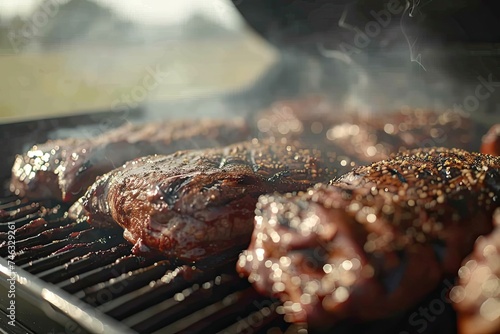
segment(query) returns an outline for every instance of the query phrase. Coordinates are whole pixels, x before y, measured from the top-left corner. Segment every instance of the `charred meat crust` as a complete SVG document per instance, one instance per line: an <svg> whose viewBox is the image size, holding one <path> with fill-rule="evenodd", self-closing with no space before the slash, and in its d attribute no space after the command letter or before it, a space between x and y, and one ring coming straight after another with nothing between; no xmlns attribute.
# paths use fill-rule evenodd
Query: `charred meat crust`
<svg viewBox="0 0 500 334"><path fill-rule="evenodd" d="M307 321L312 324L332 323L347 318L367 320L386 317L413 305L436 287L445 275L454 275L460 267L462 259L470 252L477 237L488 233L492 230L491 217L500 200L499 179L496 175L500 169L500 158L456 149L433 148L408 151L393 156L389 159L358 168L327 185L319 185L305 193L294 196L262 196L258 203L254 230L250 246L240 257L237 267L263 294L281 297L289 321Z"/></svg>
<svg viewBox="0 0 500 334"><path fill-rule="evenodd" d="M230 247L247 245L251 234L255 207L259 195L267 193L304 190L318 182L327 180L337 173L336 168L343 168L338 161L332 161L322 156L319 151L302 148L291 142L274 142L253 140L221 148L179 152L166 156L149 156L132 161L100 178L88 191L82 202L89 216L90 223L97 226L105 226L114 221L125 229L124 235L132 243L138 243L171 256L193 261L210 254L221 252Z"/></svg>

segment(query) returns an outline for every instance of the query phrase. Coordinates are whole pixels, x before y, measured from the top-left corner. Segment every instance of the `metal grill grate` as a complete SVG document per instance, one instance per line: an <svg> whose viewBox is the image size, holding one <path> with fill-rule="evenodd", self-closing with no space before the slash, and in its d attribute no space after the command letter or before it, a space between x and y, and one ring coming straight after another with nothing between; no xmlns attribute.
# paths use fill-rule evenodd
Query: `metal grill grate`
<svg viewBox="0 0 500 334"><path fill-rule="evenodd" d="M7 233L10 225L15 224L16 246L14 260L16 267L50 284L51 288L65 291L104 315L119 322L134 331L142 333L200 333L219 332L223 333L262 332L272 329L276 332L282 332L290 327L276 311L278 303L258 295L245 280L238 277L234 270L238 249L221 256L213 257L195 265L186 265L160 257L141 257L131 253L131 246L121 237L121 230L109 230L95 229L85 222L75 222L66 217L66 207L50 202L34 202L11 196L0 198L0 256L6 258L9 254L7 246ZM19 319L20 323L29 323L28 319Z"/></svg>

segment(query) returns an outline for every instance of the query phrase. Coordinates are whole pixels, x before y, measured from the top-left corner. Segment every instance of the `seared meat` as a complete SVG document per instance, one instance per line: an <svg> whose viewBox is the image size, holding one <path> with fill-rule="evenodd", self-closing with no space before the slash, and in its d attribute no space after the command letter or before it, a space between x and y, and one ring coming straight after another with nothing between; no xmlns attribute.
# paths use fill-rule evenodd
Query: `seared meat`
<svg viewBox="0 0 500 334"><path fill-rule="evenodd" d="M332 126L326 134L328 139L345 148L347 155L352 156L354 160L364 163L369 163L389 158L391 154L403 151L408 149L441 146L452 148L472 149L473 133L473 123L453 112L437 113L433 111L417 109L403 109L396 112L378 115L366 116L355 116L353 120Z"/></svg>
<svg viewBox="0 0 500 334"><path fill-rule="evenodd" d="M328 185L319 185L305 193L294 196L262 196L257 205L257 214L251 244L241 255L237 267L262 293L280 297L284 302L284 308L289 321L307 321L311 323L334 322L343 318L372 319L389 316L413 305L436 287L445 275L454 275L460 266L463 258L470 252L477 237L490 232L492 212L500 203L500 158L456 149L433 148L412 150L395 155L390 159L359 167Z"/></svg>
<svg viewBox="0 0 500 334"><path fill-rule="evenodd" d="M43 144L34 146L26 154L17 156L12 170L12 176L10 186L10 190L21 197L41 198L62 198L61 192L58 181L58 177L55 171L61 162L65 160L67 155L71 155L70 148L77 147L85 141L78 139L69 138L65 140L51 140Z"/></svg>
<svg viewBox="0 0 500 334"><path fill-rule="evenodd" d="M482 139L481 152L487 154L495 155L496 156L500 156L500 124L497 124L492 126L488 132Z"/></svg>
<svg viewBox="0 0 500 334"><path fill-rule="evenodd" d="M127 125L91 139L71 139L51 141L35 146L25 154L18 156L12 169L11 190L19 195L34 198L54 198L73 203L97 177L129 160L151 154L169 154L182 149L217 147L248 139L249 133L242 121L191 120L162 122L144 125ZM451 112L441 114L414 109L376 116L370 115L338 113L332 105L319 97L275 103L270 109L258 114L255 119L255 135L260 138L299 140L309 147L335 152L339 156L343 156L346 163L352 166L360 162L365 163L387 158L389 153L405 148L438 145L464 148L471 138L472 127L470 122Z"/></svg>
<svg viewBox="0 0 500 334"><path fill-rule="evenodd" d="M473 333L490 334L500 333L500 210L496 210L494 217L494 231L489 235L484 237L480 237L475 244L473 253L463 261L463 265L459 271L459 284L450 291L450 299L455 302L455 307L458 313L459 331L463 334Z"/></svg>
<svg viewBox="0 0 500 334"><path fill-rule="evenodd" d="M258 131L262 137L289 138L298 139L311 145L316 145L322 149L333 150L348 157L353 161L363 164L386 159L393 153L419 147L441 146L468 149L475 149L473 141L474 135L474 124L469 120L451 111L440 113L428 110L416 109L403 109L389 113L375 114L364 114L360 112L339 113L337 109L322 98L308 98L306 99L282 101L274 103L270 108L258 114L255 119Z"/></svg>
<svg viewBox="0 0 500 334"><path fill-rule="evenodd" d="M49 141L41 145L36 145L24 155L17 156L12 172L11 190L19 195L34 198L54 198L69 202L73 201L83 194L88 187L94 182L96 177L113 169L134 158L151 154L169 154L181 149L188 149L212 147L225 145L247 139L249 135L247 128L242 119L224 121L218 120L182 120L135 125L128 124L92 139L73 139Z"/></svg>
<svg viewBox="0 0 500 334"><path fill-rule="evenodd" d="M289 142L270 143L254 140L222 148L179 152L166 156L151 156L132 161L100 178L88 191L81 203L88 213L90 223L96 226L104 226L117 223L125 229L124 234L125 238L136 245L136 249L155 249L168 255L188 260L197 260L208 254L218 253L234 246L244 247L248 244L253 227L254 211L258 196L267 193L304 190L318 182L327 180L337 173L336 168L345 168L332 157L323 156L317 151L300 148Z"/></svg>

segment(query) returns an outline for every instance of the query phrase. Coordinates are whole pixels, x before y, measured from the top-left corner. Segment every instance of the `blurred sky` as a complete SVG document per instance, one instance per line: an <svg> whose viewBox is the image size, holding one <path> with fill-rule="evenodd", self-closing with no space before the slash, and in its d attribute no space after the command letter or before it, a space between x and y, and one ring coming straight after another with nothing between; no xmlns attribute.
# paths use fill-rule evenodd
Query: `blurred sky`
<svg viewBox="0 0 500 334"><path fill-rule="evenodd" d="M238 13L229 0L125 0L90 0L111 8L116 13L120 15L145 24L155 24L180 23L196 13L202 13L229 28L235 28L241 24L241 19ZM19 15L23 16L30 15L33 11L43 0L0 0L0 16L9 17L15 15ZM56 3L64 3L69 0L47 0Z"/></svg>

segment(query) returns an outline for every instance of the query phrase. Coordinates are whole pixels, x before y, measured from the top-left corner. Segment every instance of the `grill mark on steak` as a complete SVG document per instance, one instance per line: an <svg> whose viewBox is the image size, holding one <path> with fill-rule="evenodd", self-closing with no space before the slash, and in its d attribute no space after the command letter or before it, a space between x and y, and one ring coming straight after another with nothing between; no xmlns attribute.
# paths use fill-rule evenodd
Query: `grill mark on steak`
<svg viewBox="0 0 500 334"><path fill-rule="evenodd" d="M162 200L170 206L174 206L179 199L179 197L182 193L181 188L190 182L192 178L190 177L181 177L169 184L163 184L157 185L157 189L162 193Z"/></svg>
<svg viewBox="0 0 500 334"><path fill-rule="evenodd" d="M396 176L399 180L400 181L403 183L407 183L407 181L405 177L395 169L389 169L389 170L391 174Z"/></svg>
<svg viewBox="0 0 500 334"><path fill-rule="evenodd" d="M286 177L291 175L291 172L288 170L284 170L286 171L281 171L276 173L267 179L268 182L273 183L277 182L281 180Z"/></svg>
<svg viewBox="0 0 500 334"><path fill-rule="evenodd" d="M261 293L280 297L284 303L287 320L320 325L332 323L348 318L367 320L386 317L412 306L436 287L444 277L455 274L461 265L461 261L469 254L477 237L491 232L493 211L500 206L498 183L500 167L500 158L456 149L433 148L414 150L393 155L391 159L359 167L335 180L329 185L319 185L305 193L296 195L263 195L257 204L255 227L250 245L241 255L237 267ZM303 265L314 254L313 267ZM450 173L440 173L444 169L449 169ZM460 171L459 176L452 168Z"/></svg>
<svg viewBox="0 0 500 334"><path fill-rule="evenodd" d="M109 222L113 220L125 229L124 235L127 240L188 261L195 261L207 255L221 252L234 246L244 247L249 242L256 201L261 194L305 190L313 184L331 179L337 170L347 171L348 167L341 166L340 162L323 156L320 151L307 149L294 142L274 142L253 140L221 148L179 152L166 156L149 156L132 161L100 178L89 190L82 201L91 224L98 226L109 226ZM100 202L107 203L106 207L101 206Z"/></svg>
<svg viewBox="0 0 500 334"><path fill-rule="evenodd" d="M94 167L93 166L92 162L89 160L87 160L80 166L75 174L76 177L78 177L80 176L86 171L90 168Z"/></svg>

